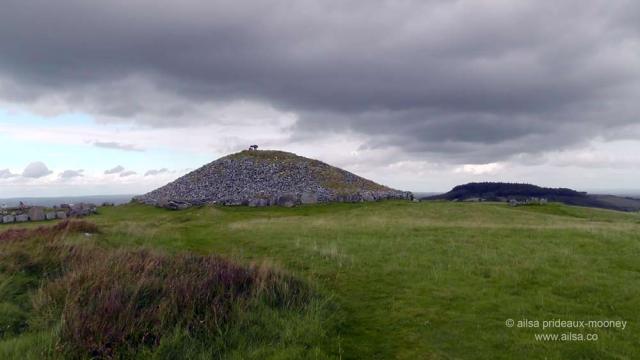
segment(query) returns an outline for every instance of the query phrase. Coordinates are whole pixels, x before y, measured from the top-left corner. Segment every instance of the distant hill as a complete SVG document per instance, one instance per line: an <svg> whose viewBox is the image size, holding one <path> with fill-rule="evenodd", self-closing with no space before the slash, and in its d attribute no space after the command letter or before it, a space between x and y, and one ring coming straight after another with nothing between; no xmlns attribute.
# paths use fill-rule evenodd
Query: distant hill
<svg viewBox="0 0 640 360"><path fill-rule="evenodd" d="M386 199L412 199L412 193L392 189L320 161L307 158L288 152L278 151L247 150L220 158L164 186L144 195L136 197L136 201L163 206L166 202L182 202L190 204L213 204L263 206L275 205L292 206L297 204L342 201L346 202L367 201Z"/></svg>
<svg viewBox="0 0 640 360"><path fill-rule="evenodd" d="M424 197L420 200L441 200L462 201L474 199L480 199L488 201L508 201L512 199L521 201L531 198L544 198L550 201L563 203L571 205L601 208L623 211L640 211L640 199L610 195L602 195L590 194L566 188L547 188L529 184L493 182L482 182L480 183L471 183L457 186L447 193L433 196Z"/></svg>

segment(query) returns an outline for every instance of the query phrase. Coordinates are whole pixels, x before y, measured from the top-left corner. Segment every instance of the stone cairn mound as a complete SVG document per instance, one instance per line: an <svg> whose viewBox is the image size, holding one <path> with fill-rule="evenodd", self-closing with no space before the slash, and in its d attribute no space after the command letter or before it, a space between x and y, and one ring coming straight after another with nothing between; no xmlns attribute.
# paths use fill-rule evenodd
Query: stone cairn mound
<svg viewBox="0 0 640 360"><path fill-rule="evenodd" d="M307 204L333 202L358 202L391 199L413 199L412 193L392 189L322 162L282 151L246 150L216 160L166 185L148 193L134 198L138 202L176 210L187 208L194 205L215 204L228 205L271 206L275 205L289 207L301 204Z"/></svg>

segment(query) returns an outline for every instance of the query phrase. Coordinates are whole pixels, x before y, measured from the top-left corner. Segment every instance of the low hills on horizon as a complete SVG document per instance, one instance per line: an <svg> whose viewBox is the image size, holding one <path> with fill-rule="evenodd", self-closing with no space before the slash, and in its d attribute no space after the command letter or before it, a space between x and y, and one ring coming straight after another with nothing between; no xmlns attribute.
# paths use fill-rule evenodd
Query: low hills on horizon
<svg viewBox="0 0 640 360"><path fill-rule="evenodd" d="M300 156L289 152L274 150L245 150L219 158L161 187L143 195L106 195L63 197L33 197L0 199L1 206L17 206L21 201L28 205L49 206L62 203L89 202L99 203L106 201L121 204L132 201L174 209L186 208L195 205L211 204L261 206L293 206L301 204L372 201L389 199L424 200L525 202L534 198L571 205L626 211L640 211L640 196L592 194L567 188L552 188L523 183L491 182L473 182L456 186L446 193L401 191L374 182L347 171L320 161Z"/></svg>
<svg viewBox="0 0 640 360"><path fill-rule="evenodd" d="M599 208L622 211L640 211L640 200L632 197L596 194L591 194L566 188L549 188L523 183L489 182L474 182L456 186L452 190L443 194L423 197L419 200L477 201L499 201L506 202L511 200L520 201L526 201L533 198L544 199L551 202L559 202L569 205Z"/></svg>

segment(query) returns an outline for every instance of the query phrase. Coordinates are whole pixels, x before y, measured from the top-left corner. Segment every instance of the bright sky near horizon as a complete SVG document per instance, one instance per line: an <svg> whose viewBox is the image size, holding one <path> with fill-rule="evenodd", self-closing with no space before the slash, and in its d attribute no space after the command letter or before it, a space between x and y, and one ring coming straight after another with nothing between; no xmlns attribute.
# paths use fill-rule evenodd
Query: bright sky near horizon
<svg viewBox="0 0 640 360"><path fill-rule="evenodd" d="M558 3L488 0L375 2L359 0L321 2L317 0L253 2L187 0L160 5L149 0L94 2L60 0L52 12L45 0L5 3L0 14L0 197L112 194L135 194L149 191L221 156L258 144L261 149L278 149L325 161L386 185L405 190L439 192L468 181L507 181L594 191L603 190L634 191L640 189L640 26L640 1L570 0Z"/></svg>
<svg viewBox="0 0 640 360"><path fill-rule="evenodd" d="M523 164L507 161L479 164L445 164L416 159L403 159L401 153L361 149L362 143L353 140L353 136L334 134L327 137L326 141L310 139L292 140L289 128L294 122L277 127L264 126L257 129L250 125L203 126L183 128L152 128L120 124L98 123L88 115L72 113L50 117L34 115L25 111L1 110L0 115L0 141L3 145L2 165L0 169L0 197L89 195L96 194L136 194L151 190L221 156L246 148L248 144L259 143L264 148L282 149L326 161L396 188L429 192L444 191L457 184L472 181L501 181L528 182L549 186L564 186L582 189L637 190L638 168L637 158L628 149L640 149L640 144L632 141L606 142L595 142L583 148L545 153L535 162ZM41 162L45 167L32 166ZM242 136L257 130L252 136Z"/></svg>

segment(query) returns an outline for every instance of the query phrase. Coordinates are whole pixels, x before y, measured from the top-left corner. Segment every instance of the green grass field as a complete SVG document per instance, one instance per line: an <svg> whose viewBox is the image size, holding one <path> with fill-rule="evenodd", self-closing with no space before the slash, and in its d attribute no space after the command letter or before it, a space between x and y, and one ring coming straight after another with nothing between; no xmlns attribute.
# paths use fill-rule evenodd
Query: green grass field
<svg viewBox="0 0 640 360"><path fill-rule="evenodd" d="M235 329L233 347L219 354L224 358L269 358L286 359L331 357L349 359L640 359L640 215L559 205L512 207L497 203L391 202L319 205L288 208L206 207L176 212L139 205L100 208L100 214L89 218L102 231L95 236L75 238L74 242L89 242L101 248L149 248L173 255L188 252L220 255L243 264L265 264L302 279L322 296L301 313L251 307L261 315L247 314L252 331ZM46 355L55 357L56 325L50 328L26 329L13 335L6 333L0 343L0 358ZM506 327L506 319L523 320L624 320L627 328L553 329ZM588 341L536 341L534 334L570 333L599 337ZM0 322L4 313L22 312L30 325L29 309L14 307L11 302L29 303L30 292L0 303ZM0 291L7 291L10 275L0 275Z"/></svg>

